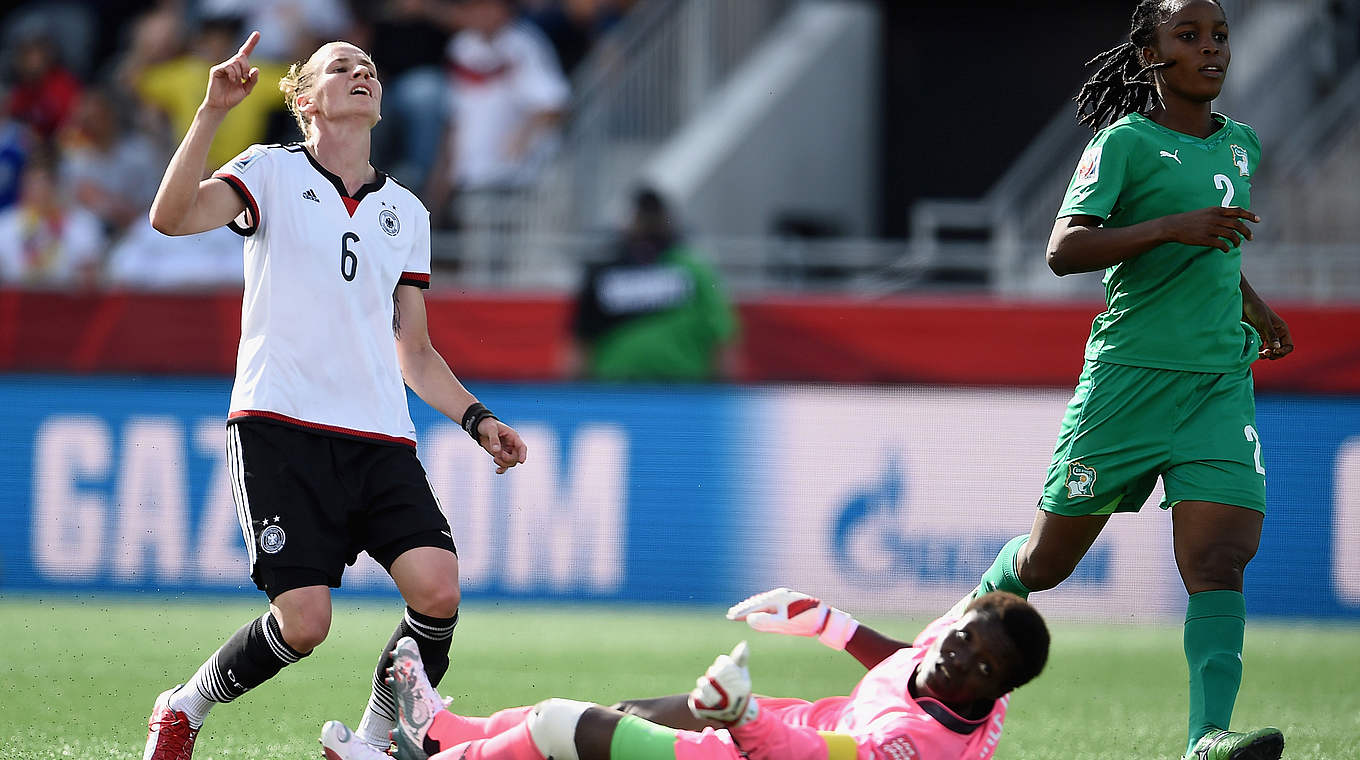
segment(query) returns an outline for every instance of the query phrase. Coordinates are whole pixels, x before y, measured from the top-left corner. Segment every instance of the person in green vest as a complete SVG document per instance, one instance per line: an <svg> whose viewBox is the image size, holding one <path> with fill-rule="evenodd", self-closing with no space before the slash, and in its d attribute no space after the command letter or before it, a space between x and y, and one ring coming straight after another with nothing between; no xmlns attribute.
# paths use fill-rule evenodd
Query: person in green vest
<svg viewBox="0 0 1360 760"><path fill-rule="evenodd" d="M645 187L634 194L632 220L619 239L609 260L589 266L576 300L571 326L572 341L568 372L574 376L606 381L711 381L731 376L735 365L733 347L738 331L738 318L715 270L694 252L679 235L667 204L656 191Z"/></svg>

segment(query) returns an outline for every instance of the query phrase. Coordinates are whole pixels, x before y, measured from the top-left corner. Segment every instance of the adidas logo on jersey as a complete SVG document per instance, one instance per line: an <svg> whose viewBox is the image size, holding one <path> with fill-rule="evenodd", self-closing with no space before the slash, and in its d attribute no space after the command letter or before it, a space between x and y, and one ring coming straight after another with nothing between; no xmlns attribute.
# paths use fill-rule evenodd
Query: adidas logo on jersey
<svg viewBox="0 0 1360 760"><path fill-rule="evenodd" d="M319 198L316 194L313 189L309 188L303 193L301 197L306 200L310 200L319 204L320 202Z"/></svg>

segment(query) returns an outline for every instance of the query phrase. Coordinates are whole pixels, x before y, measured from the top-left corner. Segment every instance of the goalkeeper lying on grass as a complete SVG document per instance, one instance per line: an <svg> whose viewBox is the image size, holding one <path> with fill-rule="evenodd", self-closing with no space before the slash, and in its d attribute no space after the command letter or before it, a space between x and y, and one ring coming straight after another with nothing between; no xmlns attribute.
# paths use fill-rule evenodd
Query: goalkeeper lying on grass
<svg viewBox="0 0 1360 760"><path fill-rule="evenodd" d="M624 702L611 707L553 698L534 706L502 710L487 718L462 717L447 710L425 676L416 644L407 638L398 642L389 678L397 698L399 719L394 735L398 760L740 760L988 760L996 750L1011 690L1038 676L1046 661L1049 638L1043 619L1025 600L1005 592L992 592L975 599L958 619L947 616L934 621L910 644L887 637L814 598L783 588L756 595L732 607L726 615L760 631L817 637L826 646L848 652L869 670L848 697L829 697L814 701L753 696L745 642L716 659L689 694ZM355 739L343 724L333 721L323 726L321 740L327 760L384 760L388 757Z"/></svg>

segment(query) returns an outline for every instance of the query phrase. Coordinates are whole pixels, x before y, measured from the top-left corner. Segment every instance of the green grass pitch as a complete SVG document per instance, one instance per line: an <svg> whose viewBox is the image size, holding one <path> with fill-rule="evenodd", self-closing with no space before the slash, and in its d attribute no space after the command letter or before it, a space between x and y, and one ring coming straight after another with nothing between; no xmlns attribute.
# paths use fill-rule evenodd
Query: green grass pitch
<svg viewBox="0 0 1360 760"><path fill-rule="evenodd" d="M722 618L720 609L496 604L469 599L455 641L452 668L441 689L462 713L477 714L558 695L601 702L685 691L716 655L746 637L752 644L751 668L758 692L807 698L846 693L863 671L851 659L808 640L756 633ZM140 759L150 704L163 688L187 677L220 641L262 608L238 601L185 598L156 602L84 596L0 598L0 759ZM1016 693L997 757L1003 760L1176 758L1184 733L1185 678L1179 628L1053 623L1054 647L1046 674ZM318 757L317 731L327 718L356 722L365 704L376 653L396 622L400 604L338 598L330 638L316 653L241 700L213 711L200 737L194 760L277 760ZM1360 629L1353 627L1257 622L1248 627L1245 680L1234 719L1236 726L1278 725L1287 735L1286 759L1301 760L1360 758ZM870 619L880 630L906 638L915 634L924 620Z"/></svg>

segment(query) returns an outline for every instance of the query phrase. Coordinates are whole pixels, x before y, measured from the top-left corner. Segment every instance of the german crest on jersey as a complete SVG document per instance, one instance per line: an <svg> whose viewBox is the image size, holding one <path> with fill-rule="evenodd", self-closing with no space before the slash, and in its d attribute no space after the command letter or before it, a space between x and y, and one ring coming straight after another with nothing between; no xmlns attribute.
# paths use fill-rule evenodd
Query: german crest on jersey
<svg viewBox="0 0 1360 760"><path fill-rule="evenodd" d="M385 208L379 214L379 219L380 225L385 233L391 236L396 236L400 230L400 223L396 214L390 209Z"/></svg>
<svg viewBox="0 0 1360 760"><path fill-rule="evenodd" d="M1094 496L1093 488L1097 474L1096 470L1077 461L1069 463L1069 471L1068 478L1065 484L1068 490L1068 499Z"/></svg>
<svg viewBox="0 0 1360 760"><path fill-rule="evenodd" d="M1250 176L1248 155L1245 149L1233 143L1230 147L1233 158L1233 162L1239 170L1241 176L1246 177Z"/></svg>
<svg viewBox="0 0 1360 760"><path fill-rule="evenodd" d="M1075 185L1086 185L1098 181L1099 168L1103 146L1093 146L1087 148L1083 154L1076 170Z"/></svg>

